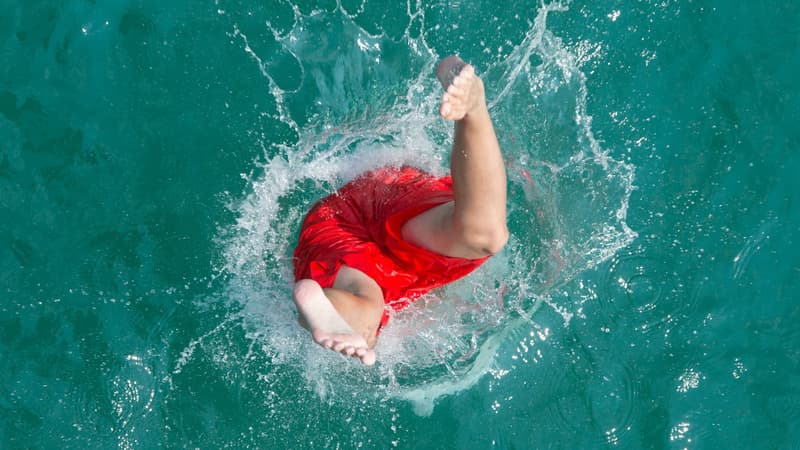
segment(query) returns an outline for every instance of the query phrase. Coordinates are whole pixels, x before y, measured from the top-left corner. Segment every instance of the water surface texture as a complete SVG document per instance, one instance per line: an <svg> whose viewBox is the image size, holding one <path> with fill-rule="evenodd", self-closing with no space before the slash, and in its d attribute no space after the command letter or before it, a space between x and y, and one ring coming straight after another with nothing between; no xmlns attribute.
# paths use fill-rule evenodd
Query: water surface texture
<svg viewBox="0 0 800 450"><path fill-rule="evenodd" d="M0 448L294 448L537 449L800 448L800 126L800 7L794 2L627 0L585 2L309 0L227 1L0 1L0 379ZM412 164L445 174L452 126L436 116L440 89L434 75L437 60L454 52L471 62L483 78L509 176L509 246L476 273L430 295L394 317L380 337L377 366L367 368L315 346L297 323L291 296L291 253L308 206L365 170L388 164Z"/></svg>

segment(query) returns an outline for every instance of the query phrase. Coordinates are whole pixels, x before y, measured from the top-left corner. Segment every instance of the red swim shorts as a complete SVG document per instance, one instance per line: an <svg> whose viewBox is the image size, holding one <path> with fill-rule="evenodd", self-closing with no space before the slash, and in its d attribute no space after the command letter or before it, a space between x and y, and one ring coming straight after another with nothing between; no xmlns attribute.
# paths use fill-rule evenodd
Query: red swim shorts
<svg viewBox="0 0 800 450"><path fill-rule="evenodd" d="M294 255L295 280L311 278L325 288L331 287L342 264L360 270L372 278L382 288L385 304L397 312L428 291L465 276L482 264L489 257L472 260L445 256L404 241L401 236L401 230L406 221L433 207L454 200L451 177L438 178L411 166L380 168L366 173L351 181L336 192L316 203L305 218ZM386 309L381 324L389 322Z"/></svg>

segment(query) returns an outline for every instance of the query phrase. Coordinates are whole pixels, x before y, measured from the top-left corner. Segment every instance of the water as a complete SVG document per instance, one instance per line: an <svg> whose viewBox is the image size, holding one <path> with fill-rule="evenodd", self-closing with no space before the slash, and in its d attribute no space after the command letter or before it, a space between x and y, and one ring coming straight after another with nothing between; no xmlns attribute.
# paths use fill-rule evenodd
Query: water
<svg viewBox="0 0 800 450"><path fill-rule="evenodd" d="M223 448L800 448L800 352L796 288L800 287L798 114L799 8L790 2L751 3L714 1L514 2L240 1L168 2L114 0L105 2L0 2L0 290L0 354L0 443L3 448ZM414 163L444 174L450 126L435 117L438 89L432 73L438 58L457 51L481 72L508 166L510 245L479 271L394 317L378 344L379 366L367 369L312 346L294 321L289 260L303 213L311 203L362 171L385 163Z"/></svg>

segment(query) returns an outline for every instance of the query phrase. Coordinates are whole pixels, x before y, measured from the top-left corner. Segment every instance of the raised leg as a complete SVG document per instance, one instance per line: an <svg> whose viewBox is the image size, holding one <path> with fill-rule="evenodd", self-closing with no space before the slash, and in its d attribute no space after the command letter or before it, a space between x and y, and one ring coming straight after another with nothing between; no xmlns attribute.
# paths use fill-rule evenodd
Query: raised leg
<svg viewBox="0 0 800 450"><path fill-rule="evenodd" d="M431 209L409 220L402 229L404 239L444 255L472 259L494 254L504 246L508 238L506 222L506 174L502 156L485 100L483 82L475 73L473 68L456 56L451 56L441 61L437 69L437 75L446 91L441 98L440 114L446 119L455 121L455 134L451 154L451 174L453 179L455 200Z"/></svg>

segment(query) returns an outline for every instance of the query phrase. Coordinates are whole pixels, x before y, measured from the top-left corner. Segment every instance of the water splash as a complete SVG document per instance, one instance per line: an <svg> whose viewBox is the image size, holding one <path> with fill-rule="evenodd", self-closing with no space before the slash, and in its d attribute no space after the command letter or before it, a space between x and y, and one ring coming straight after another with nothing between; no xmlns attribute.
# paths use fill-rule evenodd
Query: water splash
<svg viewBox="0 0 800 450"><path fill-rule="evenodd" d="M223 296L232 315L199 341L209 340L231 326L244 328L251 343L246 353L263 351L271 364L299 369L318 396L333 401L357 396L384 400L387 396L411 401L419 415L431 414L437 399L471 387L491 370L501 370L495 360L499 347L532 323L534 312L546 303L567 318L575 313L552 297L554 290L574 279L577 274L609 258L636 237L625 221L630 194L633 189L633 167L615 159L595 140L586 108L586 77L580 69L587 53L585 42L572 49L546 28L548 14L568 10L564 3L543 4L525 36L507 56L482 69L492 112L509 170L509 220L512 236L507 249L471 276L431 294L395 316L380 338L378 369L367 369L312 344L306 333L297 326L291 297L291 254L301 220L313 201L326 195L365 170L385 165L412 164L442 175L449 151L450 125L436 117L439 89L433 71L440 54L427 42L432 29L424 28L415 37L410 23L426 21L421 7L408 4L409 25L399 41L366 32L339 2L337 10L302 14L295 6L292 25L280 33L270 24L271 33L283 53L294 57L299 64L297 88L282 89L272 72L279 71L252 47L246 31L233 22L234 45L254 60L257 72L267 79L276 113L271 117L296 131L296 142L271 142L268 136L258 139L265 156L249 179L249 193L229 206L237 216L236 223L220 231L219 241L225 255L219 271L229 280ZM194 347L187 349L181 367L191 358Z"/></svg>

